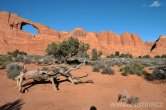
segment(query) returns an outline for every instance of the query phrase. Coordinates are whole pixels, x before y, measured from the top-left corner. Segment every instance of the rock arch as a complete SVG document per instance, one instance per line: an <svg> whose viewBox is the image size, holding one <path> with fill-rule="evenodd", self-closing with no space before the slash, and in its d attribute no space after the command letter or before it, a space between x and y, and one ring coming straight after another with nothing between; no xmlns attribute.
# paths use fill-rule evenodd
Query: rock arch
<svg viewBox="0 0 166 110"><path fill-rule="evenodd" d="M20 30L23 30L23 27L27 25L29 25L33 27L34 27L35 30L36 28L37 34L36 35L40 33L39 28L34 25L30 23L24 22L22 22L20 26Z"/></svg>

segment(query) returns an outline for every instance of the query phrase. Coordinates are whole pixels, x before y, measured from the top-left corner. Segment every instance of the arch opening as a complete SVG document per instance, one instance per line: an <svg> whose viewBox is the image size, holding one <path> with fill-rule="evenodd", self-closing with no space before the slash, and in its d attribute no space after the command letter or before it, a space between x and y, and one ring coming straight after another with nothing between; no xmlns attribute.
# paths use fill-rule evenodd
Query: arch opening
<svg viewBox="0 0 166 110"><path fill-rule="evenodd" d="M24 23L23 22L21 26L21 30L22 30L33 35L35 35L39 34L39 32L36 27L30 24Z"/></svg>

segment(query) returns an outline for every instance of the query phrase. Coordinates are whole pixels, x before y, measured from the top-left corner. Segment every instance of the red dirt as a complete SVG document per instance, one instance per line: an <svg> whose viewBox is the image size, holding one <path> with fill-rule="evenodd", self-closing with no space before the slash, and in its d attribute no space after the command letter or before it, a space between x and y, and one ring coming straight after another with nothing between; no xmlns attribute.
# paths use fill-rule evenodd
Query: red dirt
<svg viewBox="0 0 166 110"><path fill-rule="evenodd" d="M116 70L115 75L103 75L99 73L92 72L92 66L84 66L80 69L73 72L73 76L78 76L85 75L87 72L89 75L86 79L92 79L94 82L94 84L85 84L73 85L69 82L60 83L59 90L55 91L50 83L46 84L37 84L33 86L28 89L29 91L22 94L18 94L18 87L16 86L16 82L11 80L7 78L5 70L0 70L0 106L10 102L13 102L18 99L22 99L24 103L22 106L21 110L90 110L90 106L95 106L99 110L156 110L165 110L166 106L166 83L157 84L149 82L142 78L134 75L130 76L123 76L117 71L117 67L113 67ZM137 96L140 98L140 102L147 105L140 107L135 107L117 102L117 95L124 92L126 92L131 96ZM28 68L32 68L34 69L39 67L34 65L33 65L29 65ZM146 103L153 104L150 108ZM117 105L114 104L121 104L121 107Z"/></svg>

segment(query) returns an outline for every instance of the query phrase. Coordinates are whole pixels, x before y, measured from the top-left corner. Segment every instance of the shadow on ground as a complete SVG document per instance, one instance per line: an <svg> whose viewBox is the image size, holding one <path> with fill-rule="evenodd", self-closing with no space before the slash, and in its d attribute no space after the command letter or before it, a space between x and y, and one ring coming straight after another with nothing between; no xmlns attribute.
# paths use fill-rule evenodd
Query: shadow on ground
<svg viewBox="0 0 166 110"><path fill-rule="evenodd" d="M0 110L21 110L21 108L24 103L23 104L22 100L19 99L13 102L10 102L4 105L0 106Z"/></svg>

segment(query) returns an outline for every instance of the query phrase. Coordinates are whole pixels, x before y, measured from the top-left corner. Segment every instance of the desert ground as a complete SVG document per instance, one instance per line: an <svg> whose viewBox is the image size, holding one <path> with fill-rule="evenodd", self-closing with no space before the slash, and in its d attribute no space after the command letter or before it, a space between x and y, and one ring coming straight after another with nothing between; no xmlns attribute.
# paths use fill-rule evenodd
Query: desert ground
<svg viewBox="0 0 166 110"><path fill-rule="evenodd" d="M126 76L122 76L119 71L118 67L112 67L115 71L115 75L104 75L98 72L92 72L92 66L82 66L81 68L71 73L75 76L79 76L89 74L89 76L83 79L89 79L94 81L94 84L90 83L74 85L67 81L61 82L59 86L59 90L55 91L50 83L41 84L37 84L31 87L24 93L18 93L18 88L15 81L8 79L6 75L6 70L0 70L0 103L1 107L6 104L13 105L13 109L12 109L12 105L10 110L95 110L96 109L89 109L93 106L98 110L165 110L166 106L166 83L161 83L153 81L154 82L147 81L143 78L135 75ZM135 96L139 97L140 101L137 105L134 106L117 101L118 94L124 93L124 92L131 96ZM31 64L27 66L28 71L34 69L41 68L41 66L33 65L35 64Z"/></svg>

